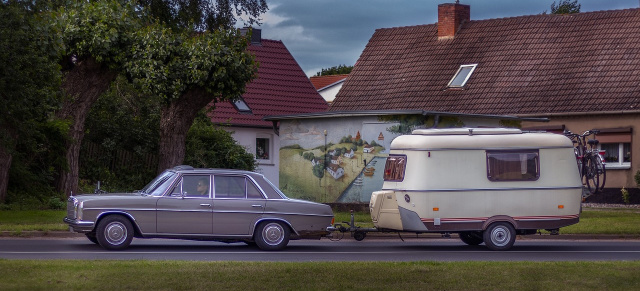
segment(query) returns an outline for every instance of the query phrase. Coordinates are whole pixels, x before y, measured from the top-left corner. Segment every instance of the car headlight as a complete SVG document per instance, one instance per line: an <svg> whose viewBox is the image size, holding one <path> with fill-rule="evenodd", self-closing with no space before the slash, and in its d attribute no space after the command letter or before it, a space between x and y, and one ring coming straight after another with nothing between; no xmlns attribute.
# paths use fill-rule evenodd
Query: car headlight
<svg viewBox="0 0 640 291"><path fill-rule="evenodd" d="M77 220L82 220L83 212L83 202L79 202L77 205L76 210L76 216Z"/></svg>

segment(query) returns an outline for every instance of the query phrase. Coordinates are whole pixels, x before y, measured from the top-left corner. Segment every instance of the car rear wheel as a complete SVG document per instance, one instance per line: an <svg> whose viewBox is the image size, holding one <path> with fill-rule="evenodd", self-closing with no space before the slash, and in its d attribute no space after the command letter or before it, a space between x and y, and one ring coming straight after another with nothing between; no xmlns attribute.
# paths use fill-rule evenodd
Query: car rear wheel
<svg viewBox="0 0 640 291"><path fill-rule="evenodd" d="M123 216L117 215L109 215L99 222L96 233L96 237L99 244L106 249L113 250L119 250L127 248L133 239L133 228L131 222Z"/></svg>
<svg viewBox="0 0 640 291"><path fill-rule="evenodd" d="M468 245L478 245L484 242L482 232L462 232L458 234L461 241Z"/></svg>
<svg viewBox="0 0 640 291"><path fill-rule="evenodd" d="M514 227L510 223L504 222L497 222L491 224L484 232L483 236L485 244L489 249L499 251L506 250L512 247L515 241L516 235Z"/></svg>
<svg viewBox="0 0 640 291"><path fill-rule="evenodd" d="M289 227L280 222L271 221L269 222L264 222L260 223L256 229L255 235L255 242L257 246L261 249L270 251L275 250L279 250L283 249L287 245L289 241L290 232Z"/></svg>

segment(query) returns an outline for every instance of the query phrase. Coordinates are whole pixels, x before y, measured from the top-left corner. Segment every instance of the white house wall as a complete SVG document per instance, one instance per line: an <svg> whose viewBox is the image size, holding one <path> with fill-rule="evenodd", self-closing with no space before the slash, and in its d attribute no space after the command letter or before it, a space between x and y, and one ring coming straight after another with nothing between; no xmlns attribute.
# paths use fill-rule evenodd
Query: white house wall
<svg viewBox="0 0 640 291"><path fill-rule="evenodd" d="M226 128L227 131L232 132L232 136L238 143L246 148L247 152L252 154L255 159L256 151L256 138L269 138L270 142L269 147L269 160L262 160L258 159L258 165L256 172L263 174L267 178L275 185L279 187L279 172L280 160L279 156L280 138L276 135L272 129L264 129L248 128L235 127L231 128Z"/></svg>

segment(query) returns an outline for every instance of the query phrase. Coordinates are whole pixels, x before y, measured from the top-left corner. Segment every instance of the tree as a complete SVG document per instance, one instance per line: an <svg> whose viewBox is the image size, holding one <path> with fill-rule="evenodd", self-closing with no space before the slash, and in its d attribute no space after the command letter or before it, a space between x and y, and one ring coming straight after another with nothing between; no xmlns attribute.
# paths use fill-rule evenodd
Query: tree
<svg viewBox="0 0 640 291"><path fill-rule="evenodd" d="M57 118L67 120L70 124L66 156L67 166L61 169L56 186L57 190L67 194L77 192L79 167L79 154L85 131L85 120L92 106L101 94L105 92L122 69L122 65L128 58L128 53L132 40L130 36L142 26L138 14L133 6L123 5L115 1L106 1L76 2L63 9L58 10L56 20L61 29L62 42L65 47L64 55L62 59L63 75L62 90L66 95L61 107L56 114Z"/></svg>
<svg viewBox="0 0 640 291"><path fill-rule="evenodd" d="M60 81L60 71L56 61L58 50L48 38L51 34L50 27L45 24L45 20L37 17L29 3L21 1L1 1L0 6L0 60L2 67L0 71L0 202L5 202L9 180L9 173L18 142L38 134L38 130L42 124L46 123L57 103L57 91Z"/></svg>
<svg viewBox="0 0 640 291"><path fill-rule="evenodd" d="M163 103L160 119L160 135L158 172L183 163L185 155L185 145L186 135L198 112L208 104L236 98L244 92L245 84L252 79L257 71L252 55L247 52L248 41L237 30L217 31L192 34L183 31L177 32L159 25L150 25L136 32L134 44L130 48L132 56L127 64L127 73L135 85L146 93L161 98Z"/></svg>
<svg viewBox="0 0 640 291"><path fill-rule="evenodd" d="M194 29L199 31L210 30L232 29L235 25L237 21L236 16L243 20L244 24L250 26L255 24L259 24L259 16L267 11L268 7L265 0L218 0L214 1L210 0L139 0L140 5L146 9L150 15L157 18L168 26L174 29Z"/></svg>
<svg viewBox="0 0 640 291"><path fill-rule="evenodd" d="M566 0L560 0L558 4L554 1L551 6L551 13L554 14L564 14L579 13L580 11L581 6L582 5L578 4L578 0L572 0L574 1Z"/></svg>
<svg viewBox="0 0 640 291"><path fill-rule="evenodd" d="M186 150L184 163L195 167L208 168L220 168L239 169L251 171L255 170L256 166L256 161L252 154L248 153L244 147L240 145L235 141L230 133L221 128L217 128L205 114L205 110L201 110L197 116L187 135Z"/></svg>
<svg viewBox="0 0 640 291"><path fill-rule="evenodd" d="M319 163L313 166L312 171L315 176L319 178L319 186L321 186L321 182L325 172L325 163L323 162L321 163Z"/></svg>
<svg viewBox="0 0 640 291"><path fill-rule="evenodd" d="M352 71L353 67L354 66L338 65L340 66L336 66L326 69L321 69L321 71L316 73L316 76L338 75L343 74L348 74Z"/></svg>

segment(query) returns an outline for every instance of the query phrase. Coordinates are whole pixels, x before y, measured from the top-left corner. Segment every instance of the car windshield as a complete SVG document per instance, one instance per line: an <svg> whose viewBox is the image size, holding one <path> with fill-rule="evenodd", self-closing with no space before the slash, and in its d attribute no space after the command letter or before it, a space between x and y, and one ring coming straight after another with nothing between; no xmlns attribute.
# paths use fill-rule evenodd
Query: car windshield
<svg viewBox="0 0 640 291"><path fill-rule="evenodd" d="M178 176L175 172L167 170L162 173L144 187L141 191L141 193L154 196L158 196L163 194L168 186L173 182L175 176Z"/></svg>

